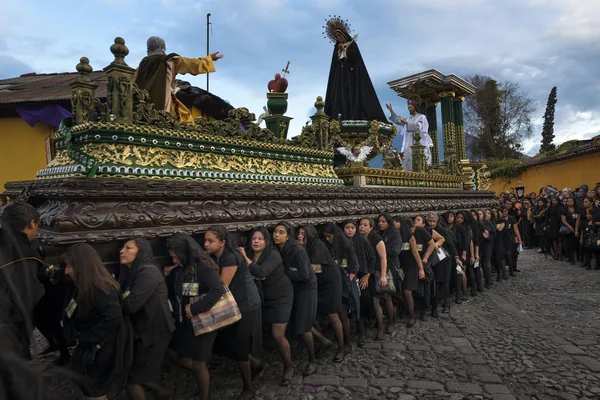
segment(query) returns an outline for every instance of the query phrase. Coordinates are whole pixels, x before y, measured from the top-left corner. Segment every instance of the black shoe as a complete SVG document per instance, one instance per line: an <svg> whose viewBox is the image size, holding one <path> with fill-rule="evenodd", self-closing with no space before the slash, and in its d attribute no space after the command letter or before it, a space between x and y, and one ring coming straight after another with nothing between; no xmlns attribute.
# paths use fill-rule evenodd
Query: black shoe
<svg viewBox="0 0 600 400"><path fill-rule="evenodd" d="M515 276L517 275L513 272L515 271L510 271L509 274L511 276Z"/></svg>
<svg viewBox="0 0 600 400"><path fill-rule="evenodd" d="M522 271L516 268L512 270L514 271L512 272L522 272Z"/></svg>
<svg viewBox="0 0 600 400"><path fill-rule="evenodd" d="M309 362L306 367L303 373L303 377L304 375L305 377L313 374L316 372L316 364L311 362Z"/></svg>
<svg viewBox="0 0 600 400"><path fill-rule="evenodd" d="M53 344L48 346L41 352L41 355L45 355L53 353L59 350L59 348L57 344Z"/></svg>
<svg viewBox="0 0 600 400"><path fill-rule="evenodd" d="M292 372L289 378L286 378L285 375L285 370L284 372L284 376L281 381L280 384L280 386L286 386L284 387L290 386L293 379L293 376L295 371L293 367L292 368L291 370Z"/></svg>
<svg viewBox="0 0 600 400"><path fill-rule="evenodd" d="M447 306L444 306L442 309L442 313L445 314L449 313L449 310Z"/></svg>
<svg viewBox="0 0 600 400"><path fill-rule="evenodd" d="M415 319L409 319L406 325L407 328L415 327L414 326L416 322Z"/></svg>
<svg viewBox="0 0 600 400"><path fill-rule="evenodd" d="M420 316L420 320L424 322L427 321L428 321L428 317L425 312L422 312Z"/></svg>
<svg viewBox="0 0 600 400"><path fill-rule="evenodd" d="M492 288L492 284L490 283L486 283L485 285L485 289L489 289L488 290Z"/></svg>
<svg viewBox="0 0 600 400"><path fill-rule="evenodd" d="M386 326L385 331L386 334L392 334L394 331L393 324L388 323Z"/></svg>
<svg viewBox="0 0 600 400"><path fill-rule="evenodd" d="M508 276L505 274L503 274L502 279L504 280L508 280Z"/></svg>
<svg viewBox="0 0 600 400"><path fill-rule="evenodd" d="M438 314L437 310L433 310L431 314L432 318L439 318L439 314Z"/></svg>
<svg viewBox="0 0 600 400"><path fill-rule="evenodd" d="M334 364L335 363L339 363L343 362L343 361L345 357L345 353L343 352L344 351L336 353L336 354L333 359Z"/></svg>
<svg viewBox="0 0 600 400"><path fill-rule="evenodd" d="M256 378L260 377L263 372L265 368L265 365L263 361L261 361L257 366L252 369L251 378L253 382Z"/></svg>
<svg viewBox="0 0 600 400"><path fill-rule="evenodd" d="M484 292L484 288L483 286L479 286L477 289L477 292L482 293Z"/></svg>
<svg viewBox="0 0 600 400"><path fill-rule="evenodd" d="M358 347L363 347L366 343L367 342L365 337L363 334L361 337L360 335L357 343Z"/></svg>
<svg viewBox="0 0 600 400"><path fill-rule="evenodd" d="M249 390L249 391L244 390L237 398L237 400L249 400L254 399L255 395L253 390Z"/></svg>
<svg viewBox="0 0 600 400"><path fill-rule="evenodd" d="M382 341L384 338L384 331L382 330L378 330L377 334L375 338L376 341Z"/></svg>

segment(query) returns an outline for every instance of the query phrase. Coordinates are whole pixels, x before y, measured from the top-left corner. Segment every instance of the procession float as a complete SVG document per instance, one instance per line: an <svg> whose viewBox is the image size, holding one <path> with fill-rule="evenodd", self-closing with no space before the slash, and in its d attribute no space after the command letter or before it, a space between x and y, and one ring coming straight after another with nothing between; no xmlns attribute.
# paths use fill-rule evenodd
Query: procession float
<svg viewBox="0 0 600 400"><path fill-rule="evenodd" d="M447 210L487 207L494 204L484 166L468 162L465 154L461 102L471 89L455 76L447 77L435 70L392 82L390 86L403 98L420 98L430 120L429 133L434 139L432 166L424 162L423 147L415 137L411 172L404 171L401 156L391 145L398 128L384 121L352 119L326 113L327 104L321 96L316 98L314 115L298 136L290 138L285 85L269 85L276 90L266 93L268 114L264 117L267 129L255 124L255 116L245 108L231 108L224 119L197 118L190 124L183 124L170 112L157 108L147 92L136 85L134 76L136 71L124 62L128 51L123 38L116 38L110 49L115 60L104 69L107 78L105 102L97 97L97 84L89 79L92 68L84 56L76 67L80 75L72 84L72 117L64 119L53 141L55 156L46 168L39 171L35 180L7 183L5 195L34 204L41 216L39 238L44 245L47 258L55 259L71 244L85 242L92 244L109 265L118 263L118 249L124 239L143 236L154 243L157 254L166 258L163 239L179 232L199 236L212 224L221 224L231 231L241 233L260 225L271 227L283 219L293 224L321 224L362 217L374 217L383 212L407 216L433 211L441 213ZM438 155L435 104L442 102L443 163ZM383 157L383 168L369 167L367 162L377 156Z"/></svg>

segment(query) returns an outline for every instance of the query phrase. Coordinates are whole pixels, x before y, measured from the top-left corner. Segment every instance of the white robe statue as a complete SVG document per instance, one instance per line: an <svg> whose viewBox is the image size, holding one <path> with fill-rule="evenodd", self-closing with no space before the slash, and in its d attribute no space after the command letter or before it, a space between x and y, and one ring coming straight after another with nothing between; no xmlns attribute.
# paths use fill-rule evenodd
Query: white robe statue
<svg viewBox="0 0 600 400"><path fill-rule="evenodd" d="M401 152L403 152L405 157L403 161L403 166L405 171L412 171L412 150L411 146L414 145L414 135L417 130L419 130L421 137L420 144L424 146L424 152L427 164L432 165L431 147L434 145L432 139L428 133L429 126L426 116L418 113L409 117L406 124L402 122L400 117L392 110L390 119L395 123L400 126L400 132L403 136L403 143Z"/></svg>

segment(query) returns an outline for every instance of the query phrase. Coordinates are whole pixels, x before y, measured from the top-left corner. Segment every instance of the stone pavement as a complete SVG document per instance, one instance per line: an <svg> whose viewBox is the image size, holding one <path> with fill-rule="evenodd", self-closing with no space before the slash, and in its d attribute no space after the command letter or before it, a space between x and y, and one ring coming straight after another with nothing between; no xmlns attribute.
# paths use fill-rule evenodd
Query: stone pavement
<svg viewBox="0 0 600 400"><path fill-rule="evenodd" d="M292 344L297 374L290 388L278 387L282 372L282 365L277 353L269 349L265 358L269 365L256 385L256 399L471 399L518 400L532 399L600 399L600 271L587 271L583 268L545 258L533 250L527 250L520 256L519 267L523 272L459 306L453 305L450 314L440 314L440 319L417 323L414 328L407 330L401 321L392 335L387 335L383 342L370 341L362 348L355 347L341 364L330 363L333 354L326 354L321 358L317 374L303 379L300 374L306 363L305 352L299 344ZM210 366L215 388L212 399L234 399L241 389L241 380L236 366L227 360L216 358ZM195 381L190 374L172 365L165 365L161 383L175 391L174 399L194 399ZM73 398L67 385L53 382L54 397L66 400ZM376 335L372 328L368 334L370 340Z"/></svg>

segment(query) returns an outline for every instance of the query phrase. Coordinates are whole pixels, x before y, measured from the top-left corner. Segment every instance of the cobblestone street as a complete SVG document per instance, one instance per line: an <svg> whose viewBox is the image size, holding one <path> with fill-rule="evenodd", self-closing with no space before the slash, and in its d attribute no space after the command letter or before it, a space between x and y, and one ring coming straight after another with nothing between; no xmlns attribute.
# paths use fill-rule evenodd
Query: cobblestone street
<svg viewBox="0 0 600 400"><path fill-rule="evenodd" d="M587 271L583 268L545 258L532 249L520 255L519 268L522 272L461 305L453 305L450 314L440 314L440 318L418 323L408 331L401 320L397 325L395 333L381 342L374 342L375 330L368 332L369 343L362 348L355 347L341 364L330 363L333 353L321 357L317 374L303 379L301 373L306 363L304 350L296 343L292 343L296 364L296 374L293 384L287 389L278 386L282 373L282 364L277 353L269 349L265 359L269 364L256 385L258 399L493 399L498 400L523 399L600 399L600 271ZM241 389L241 379L234 363L218 358L211 364L211 372L215 387L212 399L234 399ZM195 381L191 374L171 365L165 365L162 384L176 392L172 399L194 399ZM69 387L54 382L54 398L69 399Z"/></svg>

